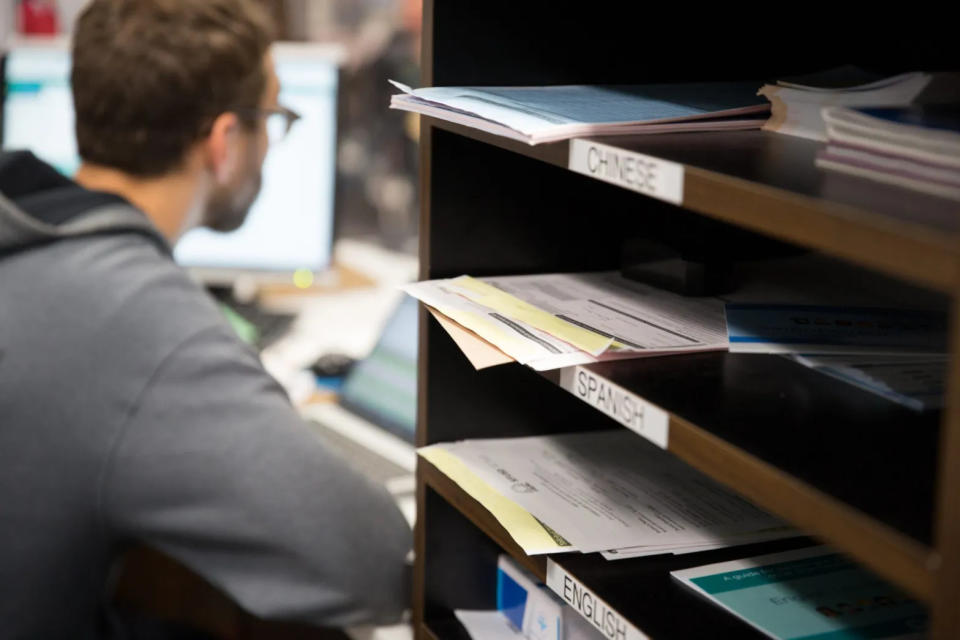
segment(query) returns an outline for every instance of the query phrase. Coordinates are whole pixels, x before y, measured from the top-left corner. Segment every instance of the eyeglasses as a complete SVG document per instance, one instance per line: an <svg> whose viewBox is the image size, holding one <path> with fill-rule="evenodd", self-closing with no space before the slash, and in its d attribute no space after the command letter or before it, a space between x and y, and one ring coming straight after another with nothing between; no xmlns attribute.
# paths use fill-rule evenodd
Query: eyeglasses
<svg viewBox="0 0 960 640"><path fill-rule="evenodd" d="M240 108L231 110L240 115L252 116L258 118L263 117L265 121L268 140L270 145L278 143L286 137L295 122L301 118L300 114L284 106L279 106L275 108Z"/></svg>

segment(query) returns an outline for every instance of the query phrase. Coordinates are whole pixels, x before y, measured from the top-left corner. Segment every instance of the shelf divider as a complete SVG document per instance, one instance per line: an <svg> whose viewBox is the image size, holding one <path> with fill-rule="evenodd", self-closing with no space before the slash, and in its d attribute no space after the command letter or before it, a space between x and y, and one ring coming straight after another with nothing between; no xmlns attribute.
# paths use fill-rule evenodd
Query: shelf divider
<svg viewBox="0 0 960 640"><path fill-rule="evenodd" d="M960 205L953 201L861 179L820 170L813 163L820 144L813 141L761 131L743 131L600 138L596 142L684 165L684 208L773 237L824 252L849 261L950 294L960 282ZM544 162L567 170L570 144L566 141L535 146L423 115L425 124Z"/></svg>

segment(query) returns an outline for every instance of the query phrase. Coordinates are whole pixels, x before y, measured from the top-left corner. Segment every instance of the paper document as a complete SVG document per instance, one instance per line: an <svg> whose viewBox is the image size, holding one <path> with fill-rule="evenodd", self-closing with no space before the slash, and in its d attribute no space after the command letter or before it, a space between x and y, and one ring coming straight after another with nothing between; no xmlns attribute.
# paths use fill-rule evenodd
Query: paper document
<svg viewBox="0 0 960 640"><path fill-rule="evenodd" d="M515 321L521 321L526 325L535 327L593 356L599 356L613 344L614 336L605 334L545 307L534 306L513 292L497 285L495 281L477 280L466 275L450 281L450 286L472 301L494 310Z"/></svg>
<svg viewBox="0 0 960 640"><path fill-rule="evenodd" d="M916 100L930 83L933 76L925 73L913 72L858 86L826 89L787 84L775 85L766 85L757 93L771 100L772 118L763 126L765 130L822 141L827 141L826 127L821 112L824 107L837 106L906 105Z"/></svg>
<svg viewBox="0 0 960 640"><path fill-rule="evenodd" d="M727 547L795 537L799 535L797 530L789 526L783 526L740 536L731 536L725 539L723 543L680 545L667 545L670 549L664 550L655 546L644 546L610 550L602 552L602 556L607 560L617 560L640 557L645 557L667 553L678 555L714 550Z"/></svg>
<svg viewBox="0 0 960 640"><path fill-rule="evenodd" d="M673 577L770 637L782 640L852 640L859 639L918 640L924 638L927 618L922 605L860 567L851 560L823 546L803 549L671 572Z"/></svg>
<svg viewBox="0 0 960 640"><path fill-rule="evenodd" d="M947 314L938 311L831 306L745 304L727 303L726 308L726 320L731 352L744 353L863 354L932 354L946 354Z"/></svg>
<svg viewBox="0 0 960 640"><path fill-rule="evenodd" d="M728 347L722 302L714 298L687 297L625 278L615 271L586 273L491 277L480 280L557 318L612 340L614 349L621 351L663 352L721 350ZM550 332L551 327L534 325L538 328ZM504 307L503 312L509 315L510 309Z"/></svg>
<svg viewBox="0 0 960 640"><path fill-rule="evenodd" d="M651 85L591 86L582 85L515 87L431 87L416 89L391 81L402 93L391 97L391 108L416 112L533 144L586 136L639 134L675 131L720 130L759 128L766 120L769 105L756 95L757 83L682 83Z"/></svg>
<svg viewBox="0 0 960 640"><path fill-rule="evenodd" d="M444 449L444 445L434 445L418 449L418 454L436 467L491 513L527 555L536 555L575 551L578 550L555 532L546 527L524 509L495 491L456 457Z"/></svg>
<svg viewBox="0 0 960 640"><path fill-rule="evenodd" d="M947 369L947 356L935 359L913 356L825 356L796 355L788 357L803 365L917 411L943 408Z"/></svg>
<svg viewBox="0 0 960 640"><path fill-rule="evenodd" d="M816 162L817 167L843 172L960 201L960 107L954 104L903 107L899 108L851 108L835 107L824 109L822 114L827 128L828 145L818 152ZM960 101L960 79L954 91Z"/></svg>
<svg viewBox="0 0 960 640"><path fill-rule="evenodd" d="M782 527L783 523L627 430L617 430L533 437L461 441L443 445L502 496L508 497L564 537L583 553L652 544L666 553L670 545L709 545L747 534Z"/></svg>
<svg viewBox="0 0 960 640"><path fill-rule="evenodd" d="M472 640L524 640L524 635L513 627L507 618L499 610L454 610L454 614L464 627Z"/></svg>
<svg viewBox="0 0 960 640"><path fill-rule="evenodd" d="M510 320L493 309L477 304L463 295L464 291L451 286L451 279L413 283L402 287L405 292L432 307L454 322L478 335L518 362L539 370L597 362L596 358L519 320Z"/></svg>

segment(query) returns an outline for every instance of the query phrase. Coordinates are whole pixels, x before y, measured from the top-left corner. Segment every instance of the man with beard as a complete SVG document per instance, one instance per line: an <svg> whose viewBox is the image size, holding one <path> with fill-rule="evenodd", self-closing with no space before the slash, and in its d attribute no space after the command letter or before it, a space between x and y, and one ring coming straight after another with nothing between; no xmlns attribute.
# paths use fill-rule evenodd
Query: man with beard
<svg viewBox="0 0 960 640"><path fill-rule="evenodd" d="M236 339L212 300L171 260L170 247L189 228L200 225L222 230L238 228L256 195L271 130L282 134L296 116L277 104L278 83L270 56L270 20L253 0L92 0L75 26L72 75L78 147L83 162L72 182L25 151L0 155L0 627L5 638L103 638L116 633L106 594L112 563L133 542L142 542L178 559L258 616L332 625L393 621L407 605L409 528L386 491L367 482L317 442L253 353Z"/></svg>

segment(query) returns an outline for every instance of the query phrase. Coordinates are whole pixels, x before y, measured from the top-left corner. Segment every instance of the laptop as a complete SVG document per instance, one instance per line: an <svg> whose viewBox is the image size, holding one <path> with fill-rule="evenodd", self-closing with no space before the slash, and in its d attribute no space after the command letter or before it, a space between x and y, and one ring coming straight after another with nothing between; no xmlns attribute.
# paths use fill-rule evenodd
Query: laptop
<svg viewBox="0 0 960 640"><path fill-rule="evenodd" d="M310 422L317 437L329 448L338 452L373 482L383 484L393 496L409 521L413 523L416 457L414 444L416 416L417 380L417 333L418 317L416 300L405 295L390 316L376 345L369 355L356 363L345 377L340 390L338 402L313 404L302 408L301 412Z"/></svg>

